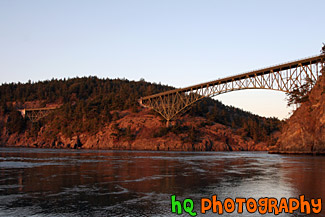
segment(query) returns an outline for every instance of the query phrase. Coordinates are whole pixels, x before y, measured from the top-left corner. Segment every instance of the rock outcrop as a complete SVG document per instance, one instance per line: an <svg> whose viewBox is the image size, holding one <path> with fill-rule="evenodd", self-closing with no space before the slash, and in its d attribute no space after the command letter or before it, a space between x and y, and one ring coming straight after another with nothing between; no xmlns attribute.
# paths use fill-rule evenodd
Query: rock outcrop
<svg viewBox="0 0 325 217"><path fill-rule="evenodd" d="M71 138L67 138L62 135L57 135L55 139L49 139L45 132L49 130L44 126L39 132L37 138L28 138L27 133L17 134L12 134L6 137L2 135L0 144L7 146L47 148L107 149L114 150L133 150L190 151L266 151L268 148L266 143L257 143L249 137L242 136L240 130L236 130L218 123L208 122L205 118L185 116L181 118L177 124L186 130L173 131L164 127L165 125L160 118L144 109L138 113L134 113L130 111L125 111L119 112L120 119L111 122L100 131L94 134L86 133L82 133ZM161 135L162 129L166 131ZM188 131L193 132L190 136Z"/></svg>
<svg viewBox="0 0 325 217"><path fill-rule="evenodd" d="M281 135L280 135L276 146L271 149L270 153L300 153L323 154L325 153L325 80L324 76L321 76L314 87L311 91L308 96L308 100L301 105L293 114L283 127Z"/></svg>

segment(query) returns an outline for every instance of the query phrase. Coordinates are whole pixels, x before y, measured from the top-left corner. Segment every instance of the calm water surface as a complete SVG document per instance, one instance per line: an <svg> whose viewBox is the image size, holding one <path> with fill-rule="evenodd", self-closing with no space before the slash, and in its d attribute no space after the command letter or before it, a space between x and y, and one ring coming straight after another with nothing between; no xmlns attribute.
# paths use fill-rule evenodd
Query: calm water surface
<svg viewBox="0 0 325 217"><path fill-rule="evenodd" d="M200 212L200 197L210 197L214 194L218 195L218 199L242 197L252 197L257 199L261 197L298 197L303 193L308 198L323 198L323 213L313 216L325 216L325 156L298 156L270 155L264 152L159 152L113 151L65 150L13 148L0 148L0 216L177 216L171 214L170 196L174 193L179 201L185 198L192 198L194 202L194 211ZM222 216L257 216L257 214L237 214L233 213ZM277 216L305 216L298 212L293 215L281 214ZM197 216L219 216L209 211L207 214Z"/></svg>

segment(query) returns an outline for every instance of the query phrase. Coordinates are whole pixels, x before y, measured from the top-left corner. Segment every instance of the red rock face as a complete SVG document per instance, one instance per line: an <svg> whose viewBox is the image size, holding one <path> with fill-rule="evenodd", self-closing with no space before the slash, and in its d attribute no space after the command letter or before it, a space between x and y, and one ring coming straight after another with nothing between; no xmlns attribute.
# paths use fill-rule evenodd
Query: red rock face
<svg viewBox="0 0 325 217"><path fill-rule="evenodd" d="M325 153L325 79L323 75L317 82L315 86L309 94L309 100L305 102L297 109L286 123L279 138L277 145L274 149L274 151L289 153Z"/></svg>
<svg viewBox="0 0 325 217"><path fill-rule="evenodd" d="M49 140L45 135L45 131L50 130L45 127L41 129L36 140L30 139L24 134L19 135L13 134L6 138L2 138L2 144L9 146L21 146L45 148L73 148L96 149L140 150L183 151L266 151L268 147L266 143L260 143L256 144L251 138L241 136L239 132L229 127L215 123L206 124L207 120L200 117L193 117L185 116L180 119L177 124L191 130L176 132L168 131L167 133L157 136L157 134L165 125L160 117L155 116L147 110L143 110L138 113L134 113L129 111L125 111L119 112L120 119L111 122L100 131L95 134L84 133L70 138L66 138L59 134L55 140ZM193 132L192 134L187 131Z"/></svg>

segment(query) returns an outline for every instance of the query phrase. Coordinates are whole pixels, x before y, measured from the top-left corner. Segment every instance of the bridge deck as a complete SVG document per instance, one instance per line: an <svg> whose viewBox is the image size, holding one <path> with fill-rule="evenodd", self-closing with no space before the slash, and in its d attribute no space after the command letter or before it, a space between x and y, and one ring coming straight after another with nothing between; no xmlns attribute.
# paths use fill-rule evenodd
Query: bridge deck
<svg viewBox="0 0 325 217"><path fill-rule="evenodd" d="M177 93L175 92L181 93L202 88L203 86L207 86L226 83L230 81L237 80L238 80L249 77L253 77L257 75L268 74L272 72L276 72L289 69L292 68L298 67L300 65L304 66L307 65L313 64L322 61L324 61L325 57L325 55L316 55L318 56L314 56L302 59L273 66L257 70L251 71L247 73L240 74L216 80L195 85L183 88L176 89L156 94L144 97L141 98L144 99L149 99L170 94Z"/></svg>
<svg viewBox="0 0 325 217"><path fill-rule="evenodd" d="M46 107L42 108L36 108L24 109L22 110L29 111L35 111L50 110L54 110L58 108L59 107Z"/></svg>

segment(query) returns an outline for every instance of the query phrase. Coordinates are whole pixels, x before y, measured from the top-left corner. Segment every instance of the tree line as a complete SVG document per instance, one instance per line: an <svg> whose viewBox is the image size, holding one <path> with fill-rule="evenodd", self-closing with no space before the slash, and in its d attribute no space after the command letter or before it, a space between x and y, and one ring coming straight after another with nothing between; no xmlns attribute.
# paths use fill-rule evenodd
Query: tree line
<svg viewBox="0 0 325 217"><path fill-rule="evenodd" d="M147 82L142 79L139 81L130 81L126 79L100 79L91 75L90 77L75 78L69 79L57 79L35 82L2 84L0 87L0 115L7 118L2 118L0 122L1 133L4 127L8 128L6 133L25 132L32 137L36 137L38 132L44 124L50 125L51 130L47 132L49 138L54 138L59 133L70 137L77 134L84 132L96 133L104 126L114 120L119 119L119 111L129 109L136 113L140 108L137 101L140 97L174 89L170 86ZM272 133L278 130L282 122L275 118L264 118L231 106L227 106L216 100L209 98L205 98L192 106L187 113L191 116L200 116L205 118L210 122L220 123L233 128L239 130L243 136L250 137L257 141L269 141ZM28 120L24 119L16 110L18 105L22 105L29 101L41 101L44 106L49 103L54 103L63 104L60 108L56 110L47 117L36 123L31 124ZM170 129L162 129L163 132L182 130L189 131L189 134L194 138L195 132L192 128L185 129L180 126L175 126ZM120 135L126 135L131 138L135 136L126 131Z"/></svg>

